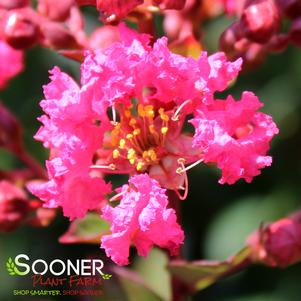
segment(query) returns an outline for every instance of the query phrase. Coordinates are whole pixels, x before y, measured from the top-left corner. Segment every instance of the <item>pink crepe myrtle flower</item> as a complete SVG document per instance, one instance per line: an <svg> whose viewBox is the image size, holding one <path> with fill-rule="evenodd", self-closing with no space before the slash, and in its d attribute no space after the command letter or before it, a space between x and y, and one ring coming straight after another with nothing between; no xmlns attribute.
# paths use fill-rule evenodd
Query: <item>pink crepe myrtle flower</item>
<svg viewBox="0 0 301 301"><path fill-rule="evenodd" d="M271 165L272 159L270 156L264 156L269 148L269 144L273 136L278 133L278 129L270 116L256 111L262 106L257 97L252 92L244 92L240 101L235 101L230 95L225 101L221 100L217 100L209 106L200 106L194 118L190 121L195 127L195 133L193 143L193 147L203 149L203 157L205 163L217 163L217 165L222 171L222 176L219 182L224 183L232 184L241 178L245 179L247 182L251 182L254 176L260 174L260 169Z"/></svg>
<svg viewBox="0 0 301 301"><path fill-rule="evenodd" d="M141 174L130 177L129 185L123 185L120 192L123 196L119 205L113 208L109 205L105 206L103 210L103 217L112 223L112 234L106 235L102 238L102 246L106 251L107 256L111 257L113 261L121 265L128 264L129 250L130 244L133 243L137 248L139 255L146 256L151 248L154 244L170 250L171 255L176 255L180 246L183 242L184 234L181 228L176 221L176 215L173 209L167 209L168 199L165 193L165 189L162 189L157 181L151 178L146 174Z"/></svg>
<svg viewBox="0 0 301 301"><path fill-rule="evenodd" d="M113 260L119 264L128 263L129 247L131 243L135 245L140 255L146 255L153 244L169 249L173 255L183 241L183 234L176 220L175 212L168 207L165 189L174 190L181 199L185 199L188 192L188 180L186 171L202 162L216 162L223 171L223 182L232 183L241 178L249 180L259 173L258 169L270 164L270 158L265 156L269 141L277 131L270 117L264 114L255 112L261 105L247 93L244 101L237 102L230 98L226 100L214 100L214 93L226 89L228 85L237 75L241 66L241 59L229 63L222 52L209 56L204 51L199 59L188 58L169 52L166 38L160 38L151 48L149 36L137 33L120 25L120 40L105 49L88 51L81 67L81 83L80 87L66 74L55 68L52 72L51 81L44 89L45 99L40 103L45 113L40 119L43 124L35 138L43 142L45 147L50 148L50 160L46 163L50 180L43 184L30 185L31 191L46 202L46 207L62 206L65 215L74 218L83 217L88 210L103 207L103 217L112 223L111 234L103 237L102 246ZM103 204L106 194L111 193L110 186L102 179L105 174L126 174L130 176L129 185L122 186L111 200L121 201L115 208ZM245 149L240 127L254 127L253 134L247 132L245 139L253 149ZM229 141L223 155L218 138L214 135L217 130ZM196 128L195 135L184 130L189 118ZM237 165L244 167L252 162L258 164L252 168L248 165L247 173L237 173ZM237 152L241 152L241 162L236 162ZM203 122L207 128L202 130Z"/></svg>
<svg viewBox="0 0 301 301"><path fill-rule="evenodd" d="M12 47L7 44L4 40L0 39L0 55L1 59L0 64L0 89L2 89L6 87L8 81L22 71L23 67L23 53L22 51L13 49Z"/></svg>

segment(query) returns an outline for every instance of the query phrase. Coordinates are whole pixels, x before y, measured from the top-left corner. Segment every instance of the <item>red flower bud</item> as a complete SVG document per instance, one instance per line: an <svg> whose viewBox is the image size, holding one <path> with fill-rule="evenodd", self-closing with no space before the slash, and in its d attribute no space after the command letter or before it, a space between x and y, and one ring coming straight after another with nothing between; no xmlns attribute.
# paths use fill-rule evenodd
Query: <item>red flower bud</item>
<svg viewBox="0 0 301 301"><path fill-rule="evenodd" d="M255 1L252 1L252 3L244 9L240 22L245 35L249 39L255 42L264 43L268 41L272 36L279 28L280 24L279 14L277 8L272 0L259 0Z"/></svg>
<svg viewBox="0 0 301 301"><path fill-rule="evenodd" d="M120 40L120 36L118 27L109 25L105 25L98 28L94 31L89 40L89 44L91 49L105 48L111 45L112 43Z"/></svg>
<svg viewBox="0 0 301 301"><path fill-rule="evenodd" d="M32 19L30 15L25 13L25 11L19 10L17 11L12 11L8 13L5 17L4 26L4 36L7 42L13 47L17 49L23 49L28 48L33 46L37 43L39 36L39 32L38 28L35 23Z"/></svg>
<svg viewBox="0 0 301 301"><path fill-rule="evenodd" d="M19 8L24 7L29 5L29 0L0 0L0 8L6 9L7 10Z"/></svg>
<svg viewBox="0 0 301 301"><path fill-rule="evenodd" d="M289 35L290 39L296 46L301 47L301 16L293 20L291 27L289 31Z"/></svg>
<svg viewBox="0 0 301 301"><path fill-rule="evenodd" d="M301 226L300 222L292 218L285 218L273 223L251 235L248 240L248 244L252 249L252 256L254 261L263 263L270 266L286 267L300 260L301 260Z"/></svg>
<svg viewBox="0 0 301 301"><path fill-rule="evenodd" d="M44 37L44 44L53 48L58 49L76 49L81 48L76 39L72 34L72 33L65 28L64 25L56 22L46 22L42 24L41 29L42 32Z"/></svg>
<svg viewBox="0 0 301 301"><path fill-rule="evenodd" d="M137 6L143 3L143 0L97 0L97 8L102 12L103 16L103 20L108 23L116 21L123 18L128 15L128 13L132 10Z"/></svg>
<svg viewBox="0 0 301 301"><path fill-rule="evenodd" d="M158 5L161 9L175 9L179 10L184 8L186 0L155 0L153 1L154 5Z"/></svg>
<svg viewBox="0 0 301 301"><path fill-rule="evenodd" d="M7 232L12 231L19 227L24 221L30 211L28 203L26 199L26 195L23 190L18 187L7 181L0 181L0 231Z"/></svg>
<svg viewBox="0 0 301 301"><path fill-rule="evenodd" d="M287 48L289 41L289 36L286 34L279 33L281 34L274 35L271 39L266 46L267 49L272 52L279 52L283 51Z"/></svg>
<svg viewBox="0 0 301 301"><path fill-rule="evenodd" d="M241 39L241 31L240 24L239 22L235 22L229 27L224 31L220 37L219 44L219 48L226 53L227 53L228 57L231 57L236 53L235 48L235 43Z"/></svg>
<svg viewBox="0 0 301 301"><path fill-rule="evenodd" d="M281 13L291 18L294 18L300 15L301 13L301 1L299 0L275 0L276 3Z"/></svg>
<svg viewBox="0 0 301 301"><path fill-rule="evenodd" d="M17 120L13 114L2 104L0 102L0 147L3 147L8 149L14 152L20 152L22 149L22 135L21 128Z"/></svg>
<svg viewBox="0 0 301 301"><path fill-rule="evenodd" d="M56 0L39 0L38 5L38 12L41 14L46 16L52 20L57 21L65 21L69 16L71 7L75 4L75 0L66 0L62 1Z"/></svg>
<svg viewBox="0 0 301 301"><path fill-rule="evenodd" d="M96 0L76 0L77 5L82 6L88 5L92 6L96 6Z"/></svg>

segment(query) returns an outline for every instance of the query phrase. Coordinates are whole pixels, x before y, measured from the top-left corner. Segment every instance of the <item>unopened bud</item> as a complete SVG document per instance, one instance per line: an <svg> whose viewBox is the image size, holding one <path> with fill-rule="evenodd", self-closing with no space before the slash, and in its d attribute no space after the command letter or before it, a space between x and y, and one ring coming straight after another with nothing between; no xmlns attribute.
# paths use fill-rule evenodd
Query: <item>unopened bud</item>
<svg viewBox="0 0 301 301"><path fill-rule="evenodd" d="M271 39L266 46L267 49L272 52L279 52L283 51L287 48L289 41L289 35L283 33L279 33L281 34L274 35Z"/></svg>
<svg viewBox="0 0 301 301"><path fill-rule="evenodd" d="M236 22L234 23L224 31L220 37L219 44L219 48L226 53L227 53L228 57L232 57L235 52L235 43L241 38L241 34L240 23L238 22Z"/></svg>
<svg viewBox="0 0 301 301"><path fill-rule="evenodd" d="M13 231L21 225L25 220L30 210L28 204L29 204L26 198L24 191L10 182L6 181L1 181L0 184L0 231L7 232Z"/></svg>
<svg viewBox="0 0 301 301"><path fill-rule="evenodd" d="M5 19L4 32L4 36L7 42L13 47L17 49L22 49L29 48L35 45L37 41L39 36L39 32L38 28L31 19L30 17L20 11L13 11L7 15Z"/></svg>
<svg viewBox="0 0 301 301"><path fill-rule="evenodd" d="M24 7L29 5L29 0L0 0L0 8L6 9L7 10L19 8Z"/></svg>
<svg viewBox="0 0 301 301"><path fill-rule="evenodd" d="M77 5L82 6L90 5L91 6L96 6L96 1L98 0L76 0Z"/></svg>
<svg viewBox="0 0 301 301"><path fill-rule="evenodd" d="M89 44L91 49L105 48L109 46L114 42L116 42L120 40L120 36L119 32L118 27L109 25L105 25L96 29L91 36L89 40Z"/></svg>
<svg viewBox="0 0 301 301"><path fill-rule="evenodd" d="M42 25L41 28L44 38L44 42L46 45L56 49L76 49L81 48L76 39L71 33L71 32L66 29L62 24L55 22L47 22Z"/></svg>
<svg viewBox="0 0 301 301"><path fill-rule="evenodd" d="M57 21L65 21L70 15L70 11L71 7L75 4L75 0L66 0L62 1L58 0L39 0L38 5L38 12L41 14L46 16L52 20Z"/></svg>
<svg viewBox="0 0 301 301"><path fill-rule="evenodd" d="M274 267L286 267L301 260L301 226L300 222L292 218L285 218L260 229L248 238L248 244L252 250L252 258L255 262L259 262Z"/></svg>
<svg viewBox="0 0 301 301"><path fill-rule="evenodd" d="M185 4L186 0L153 0L154 4L159 6L162 9L174 9L178 10L183 9Z"/></svg>
<svg viewBox="0 0 301 301"><path fill-rule="evenodd" d="M300 15L301 13L301 1L299 0L275 0L276 3L281 13L289 17L290 18L294 18Z"/></svg>
<svg viewBox="0 0 301 301"><path fill-rule="evenodd" d="M240 23L246 37L254 42L263 43L267 42L272 36L279 28L280 21L278 12L277 8L272 0L263 0L259 1L252 1L252 4L245 8L242 15Z"/></svg>

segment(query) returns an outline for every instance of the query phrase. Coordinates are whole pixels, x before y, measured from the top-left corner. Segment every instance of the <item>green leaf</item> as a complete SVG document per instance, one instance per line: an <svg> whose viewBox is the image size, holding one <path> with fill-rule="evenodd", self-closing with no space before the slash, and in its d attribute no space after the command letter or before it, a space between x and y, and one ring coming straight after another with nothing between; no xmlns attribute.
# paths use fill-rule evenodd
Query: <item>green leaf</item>
<svg viewBox="0 0 301 301"><path fill-rule="evenodd" d="M128 301L163 301L163 299L159 296L148 286L140 275L133 271L125 268L114 267L113 272L118 276L120 284L126 295Z"/></svg>
<svg viewBox="0 0 301 301"><path fill-rule="evenodd" d="M157 293L162 299L167 300L171 300L172 298L171 279L169 271L166 268L169 259L166 253L162 250L158 248L153 248L149 253L147 257L137 257L135 261L133 269L139 274L153 291Z"/></svg>
<svg viewBox="0 0 301 301"><path fill-rule="evenodd" d="M69 228L59 239L60 242L68 244L75 243L95 243L99 244L101 237L105 234L109 232L109 225L106 221L102 219L98 213L88 213L83 219L79 219L71 222Z"/></svg>
<svg viewBox="0 0 301 301"><path fill-rule="evenodd" d="M192 287L195 291L204 289L217 281L221 278L238 271L244 266L247 266L249 262L250 248L246 248L241 251L227 260L225 261L208 261L204 260L200 261L188 262L178 260L170 262L168 268L172 274L184 282Z"/></svg>

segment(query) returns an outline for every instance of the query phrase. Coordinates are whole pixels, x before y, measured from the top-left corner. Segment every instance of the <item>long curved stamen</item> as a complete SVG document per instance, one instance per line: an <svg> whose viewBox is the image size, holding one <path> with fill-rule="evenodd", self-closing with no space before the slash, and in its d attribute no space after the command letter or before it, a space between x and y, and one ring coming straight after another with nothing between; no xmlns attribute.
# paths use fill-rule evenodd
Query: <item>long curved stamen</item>
<svg viewBox="0 0 301 301"><path fill-rule="evenodd" d="M116 109L114 105L112 105L112 111L113 125L116 125L117 123L117 116Z"/></svg>
<svg viewBox="0 0 301 301"><path fill-rule="evenodd" d="M179 115L181 111L187 104L191 102L191 101L192 100L188 99L179 106L174 114L171 118L173 121L177 121L179 117Z"/></svg>
<svg viewBox="0 0 301 301"><path fill-rule="evenodd" d="M127 193L126 189L125 191L123 191L117 194L111 198L110 197L109 202L112 202L117 200L121 197L126 193Z"/></svg>
<svg viewBox="0 0 301 301"><path fill-rule="evenodd" d="M105 169L114 170L116 169L116 165L112 163L108 165L92 165L91 164L90 169Z"/></svg>
<svg viewBox="0 0 301 301"><path fill-rule="evenodd" d="M178 190L176 190L176 192L180 200L185 200L187 198L189 185L188 184L188 179L187 174L184 170L184 185L183 190L184 188L184 193L182 196ZM178 158L178 163L181 165L181 173L180 173L178 168L176 172L180 175L185 168L184 164L185 160L186 159L180 158L179 160Z"/></svg>
<svg viewBox="0 0 301 301"><path fill-rule="evenodd" d="M197 161L186 167L184 165L183 161L180 161L181 159L178 160L178 163L182 166L177 169L177 173L181 174L181 173L185 172L190 169L196 166L204 161L204 159L202 158Z"/></svg>

